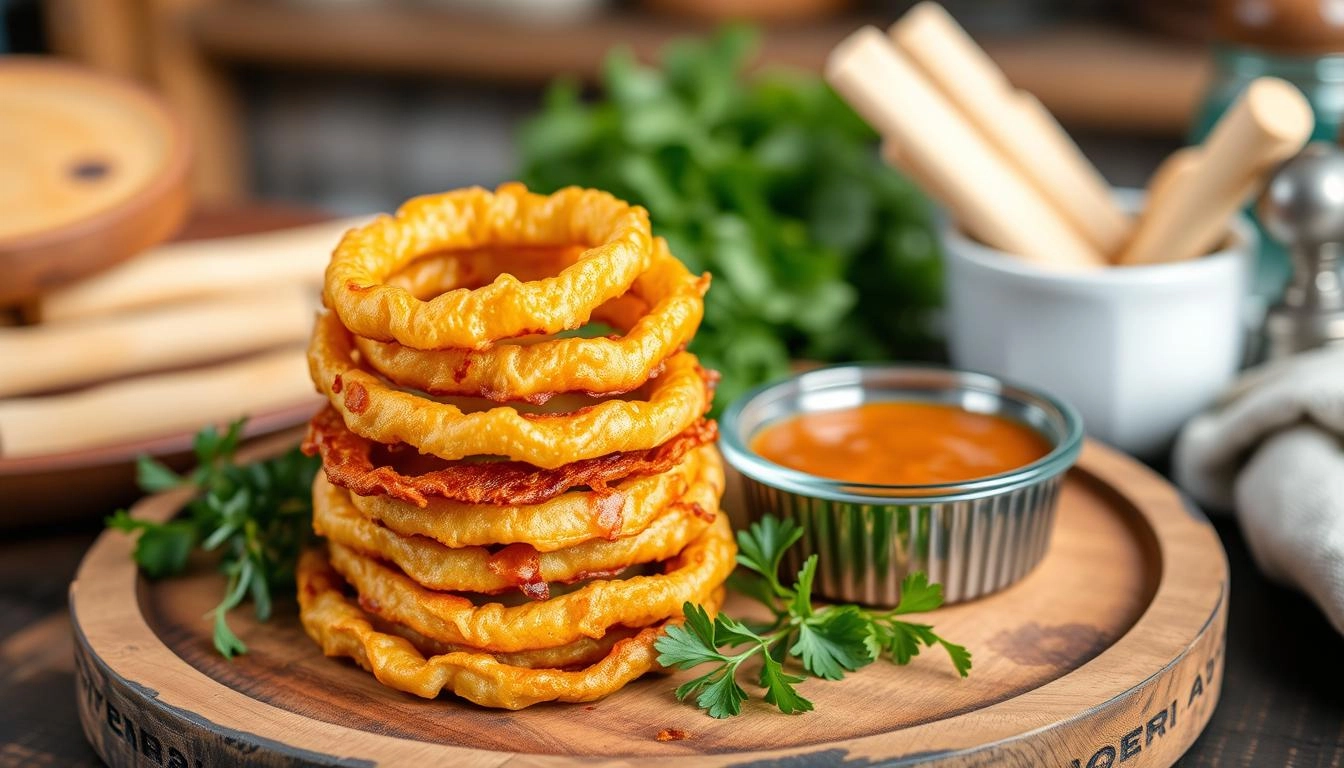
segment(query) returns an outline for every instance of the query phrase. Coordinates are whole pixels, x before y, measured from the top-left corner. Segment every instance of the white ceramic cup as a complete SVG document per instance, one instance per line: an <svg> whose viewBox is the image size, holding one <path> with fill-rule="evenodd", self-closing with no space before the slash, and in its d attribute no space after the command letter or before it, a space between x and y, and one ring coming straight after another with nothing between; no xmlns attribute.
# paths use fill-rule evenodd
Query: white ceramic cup
<svg viewBox="0 0 1344 768"><path fill-rule="evenodd" d="M1081 412L1088 434L1141 458L1160 459L1185 421L1213 402L1239 371L1245 348L1245 301L1257 235L1243 216L1233 223L1227 246L1202 258L1179 262L1074 272L1039 267L970 239L949 218L942 225L949 345L953 363L959 368L986 373L1040 388L1068 401ZM1117 199L1130 211L1140 210L1143 195L1135 190L1116 190Z"/></svg>

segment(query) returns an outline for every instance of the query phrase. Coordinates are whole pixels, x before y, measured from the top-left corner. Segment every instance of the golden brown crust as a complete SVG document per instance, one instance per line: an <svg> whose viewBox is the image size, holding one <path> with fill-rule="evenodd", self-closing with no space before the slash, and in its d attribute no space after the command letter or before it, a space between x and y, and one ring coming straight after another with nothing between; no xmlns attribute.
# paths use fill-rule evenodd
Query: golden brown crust
<svg viewBox="0 0 1344 768"><path fill-rule="evenodd" d="M555 534L547 538L520 536L496 509L476 507L440 514L412 509L413 524L431 516L439 522L436 534L459 539L463 530L482 530L492 543L512 543L502 551L492 552L487 546L447 546L426 535L403 535L364 516L352 502L348 492L330 484L319 474L313 483L314 529L321 536L363 554L390 561L416 582L429 589L494 594L518 587L534 599L548 599L550 582L571 583L585 578L614 575L634 565L671 559L710 524L706 511L716 508L723 485L723 473L717 461L706 461L685 493L660 506L646 503L633 506L654 516L644 529L613 539L597 538L562 548L546 547ZM551 503L527 516L531 527L554 526Z"/></svg>
<svg viewBox="0 0 1344 768"><path fill-rule="evenodd" d="M447 291L462 288L474 288L486 285L502 272L508 272L523 282L541 279L555 274L576 262L586 249L575 246L547 247L499 246L487 246L479 248L432 253L415 259L387 279L388 284L402 288L418 299L429 300Z"/></svg>
<svg viewBox="0 0 1344 768"><path fill-rule="evenodd" d="M388 496L424 508L435 498L473 504L528 505L543 503L582 485L605 493L609 486L625 479L660 474L679 464L691 450L717 440L717 422L701 419L668 442L649 450L617 452L592 459L575 461L553 469L542 469L524 462L454 463L422 473L406 474L387 464L374 465L373 454L375 443L348 430L338 413L328 406L313 417L303 447L309 455L320 454L327 479L359 496Z"/></svg>
<svg viewBox="0 0 1344 768"><path fill-rule="evenodd" d="M703 316L708 276L694 277L651 232L646 212L595 190L567 189L547 197L508 183L492 193L477 188L421 198L346 235L334 253L324 284L325 312L319 314L307 356L312 380L330 404L311 420L303 451L321 456L325 471L313 481L314 530L327 538L324 550L305 553L297 572L304 629L331 655L349 656L392 688L431 698L446 690L482 705L515 709L541 701L591 701L656 667L655 639L691 602L717 610L737 550L726 516L718 507L725 483L714 422L705 420L717 377L686 350ZM594 322L617 332L594 337Z"/></svg>
<svg viewBox="0 0 1344 768"><path fill-rule="evenodd" d="M736 549L726 515L719 512L714 522L670 564L667 573L616 580L592 580L577 590L546 601L507 606L496 602L478 606L458 594L428 590L398 571L340 545L329 543L331 566L356 589L366 610L415 630L428 638L501 652L520 651L569 643L582 637L600 638L612 625L641 626L678 614L686 601L701 602L726 579L733 567Z"/></svg>
<svg viewBox="0 0 1344 768"><path fill-rule="evenodd" d="M325 276L324 299L345 326L357 335L381 341L395 341L415 349L484 348L495 341L530 334L550 334L581 326L598 306L626 292L637 276L647 268L653 249L647 212L602 192L570 187L547 197L529 192L520 184L504 184L493 193L478 187L411 199L393 217L383 216L346 234L334 252ZM387 280L418 257L441 251L504 246L564 247L572 244L589 248L577 261L553 277L524 282L505 272L483 288L448 291L426 302Z"/></svg>
<svg viewBox="0 0 1344 768"><path fill-rule="evenodd" d="M622 305L609 302L595 312L592 319L608 322L625 334L617 337L543 339L531 344L500 343L483 350L459 349L428 351L356 337L355 344L369 367L395 383L433 394L481 396L498 402L519 401L543 403L558 393L581 392L592 395L625 393L639 388L659 371L661 364L691 341L703 314L703 295L709 280L695 278L668 251L662 238L656 241L655 257L648 271L638 277L626 298L636 298L646 311L632 318Z"/></svg>
<svg viewBox="0 0 1344 768"><path fill-rule="evenodd" d="M488 653L458 651L426 658L409 639L375 630L369 616L341 593L338 578L319 549L307 551L301 559L297 573L300 615L305 630L322 648L327 656L350 656L386 686L431 699L446 691L483 706L517 710L544 701L581 702L597 700L658 666L653 645L666 622L644 628L634 635L617 641L605 657L583 669L571 671L551 668L530 668L511 665ZM708 610L716 611L722 599L722 588L712 590L702 598Z"/></svg>
<svg viewBox="0 0 1344 768"><path fill-rule="evenodd" d="M597 662L606 657L617 642L633 637L645 628L615 627L602 638L584 638L562 646L512 653L490 653L491 657L504 665L534 669L571 669L584 667ZM427 657L452 653L483 653L479 649L429 639L408 628L381 619L365 612L364 617L376 631L401 637L409 641L419 653ZM338 575L328 567L332 577L342 584Z"/></svg>
<svg viewBox="0 0 1344 768"><path fill-rule="evenodd" d="M625 481L604 492L576 490L536 505L476 505L437 500L422 509L385 497L350 496L351 503L364 517L376 521L402 536L424 536L452 548L523 543L545 553L589 542L627 537L640 533L670 505L676 502L700 479L721 487L722 463L714 445L704 445L689 454L671 470L657 475Z"/></svg>
<svg viewBox="0 0 1344 768"><path fill-rule="evenodd" d="M375 441L392 444L404 443L449 461L477 455L499 456L548 468L615 452L650 449L667 441L696 422L711 406L713 379L705 373L692 353L682 352L668 360L662 375L648 383L646 399L610 399L569 413L533 415L504 406L469 413L449 402L439 402L389 386L379 377L360 367L353 357L353 338L332 312L318 317L309 352L310 373L320 392L327 396L351 431Z"/></svg>

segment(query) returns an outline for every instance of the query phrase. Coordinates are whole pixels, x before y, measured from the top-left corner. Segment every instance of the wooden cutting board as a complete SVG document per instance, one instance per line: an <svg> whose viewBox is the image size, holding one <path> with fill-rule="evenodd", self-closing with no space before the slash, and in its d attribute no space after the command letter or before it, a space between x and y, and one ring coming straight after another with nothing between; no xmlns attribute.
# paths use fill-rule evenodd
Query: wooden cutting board
<svg viewBox="0 0 1344 768"><path fill-rule="evenodd" d="M170 237L181 223L189 204L188 174L190 157L185 129L157 98L134 84L48 57L14 56L0 58L0 211L0 306L15 303L110 266Z"/></svg>
<svg viewBox="0 0 1344 768"><path fill-rule="evenodd" d="M1147 767L1171 765L1195 739L1215 708L1221 686L1228 586L1227 560L1214 531L1165 481L1128 457L1090 443L1064 485L1052 546L1044 560L1024 581L998 594L927 615L941 633L973 649L976 664L970 678L961 681L937 652L927 651L906 668L878 662L839 682L808 680L800 690L817 704L814 712L787 717L754 700L739 718L717 721L674 699L672 689L689 673L650 675L593 705L542 705L518 712L487 710L450 698L423 700L382 688L368 673L342 660L326 659L300 629L292 600L281 600L271 621L260 625L240 610L233 624L252 651L229 663L213 653L207 612L222 594L223 579L208 569L156 584L139 577L130 560L130 540L117 533L104 534L85 557L70 593L77 648L78 703L83 729L100 755L112 766L342 765L567 766L678 764L754 766L912 764L947 766L1002 765L1108 768L1130 760ZM155 521L171 518L183 498L171 493L143 500L136 512ZM733 596L726 610L740 613L744 602Z"/></svg>

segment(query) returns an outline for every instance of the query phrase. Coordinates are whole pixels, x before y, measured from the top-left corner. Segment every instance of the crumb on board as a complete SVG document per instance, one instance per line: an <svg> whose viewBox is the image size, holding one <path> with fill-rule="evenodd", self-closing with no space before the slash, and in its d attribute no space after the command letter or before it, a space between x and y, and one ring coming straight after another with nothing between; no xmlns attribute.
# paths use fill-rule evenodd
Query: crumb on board
<svg viewBox="0 0 1344 768"><path fill-rule="evenodd" d="M657 736L657 740L661 742L684 740L690 738L691 734L685 730L673 728L660 730Z"/></svg>

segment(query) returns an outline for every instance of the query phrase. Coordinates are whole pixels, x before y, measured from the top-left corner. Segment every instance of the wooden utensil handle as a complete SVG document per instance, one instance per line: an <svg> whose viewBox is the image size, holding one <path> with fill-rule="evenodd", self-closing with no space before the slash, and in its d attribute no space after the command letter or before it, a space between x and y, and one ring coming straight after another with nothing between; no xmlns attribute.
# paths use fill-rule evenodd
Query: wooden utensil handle
<svg viewBox="0 0 1344 768"><path fill-rule="evenodd" d="M227 293L240 294L261 285L279 283L320 285L331 252L346 231L365 222L368 217L357 217L273 232L168 244L149 251L125 263L90 278L40 297L35 308L36 319L49 324L192 298Z"/></svg>
<svg viewBox="0 0 1344 768"><path fill-rule="evenodd" d="M921 188L925 195L945 206L949 206L948 197L945 192L937 188L933 180L923 176L895 142L889 139L884 139L880 146L880 154L884 162L896 169Z"/></svg>
<svg viewBox="0 0 1344 768"><path fill-rule="evenodd" d="M879 30L867 26L848 37L831 53L826 70L827 80L879 131L899 144L917 178L930 179L971 232L984 242L1033 262L1068 268L1084 268L1102 265L1102 257L1065 222L1053 208L984 141Z"/></svg>
<svg viewBox="0 0 1344 768"><path fill-rule="evenodd" d="M888 32L893 41L974 127L1099 253L1108 256L1119 251L1131 232L1131 220L1112 199L1109 185L1043 105L1031 94L1016 90L993 61L937 2L923 2L910 9Z"/></svg>
<svg viewBox="0 0 1344 768"><path fill-rule="evenodd" d="M63 323L0 329L0 398L53 390L157 370L197 365L283 345L304 342L311 330L319 295L316 287L282 286L267 291L165 306L144 311Z"/></svg>
<svg viewBox="0 0 1344 768"><path fill-rule="evenodd" d="M315 411L320 403L309 380L304 347L291 347L266 354L199 369L134 378L65 395L0 400L0 456L11 458L58 453L179 431L193 431L205 425L294 404L311 394Z"/></svg>
<svg viewBox="0 0 1344 768"><path fill-rule="evenodd" d="M1301 149L1310 137L1315 119L1306 98L1292 85L1275 77L1254 80L1215 126L1205 145L1166 166L1156 175L1132 240L1117 259L1121 264L1142 264L1189 259L1203 255L1215 247L1226 232L1228 222L1253 193L1269 170Z"/></svg>

